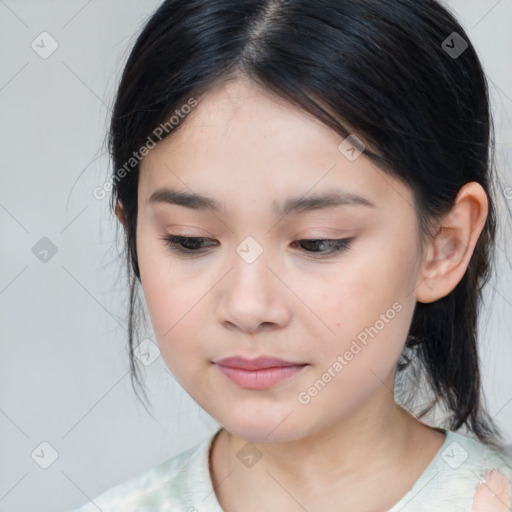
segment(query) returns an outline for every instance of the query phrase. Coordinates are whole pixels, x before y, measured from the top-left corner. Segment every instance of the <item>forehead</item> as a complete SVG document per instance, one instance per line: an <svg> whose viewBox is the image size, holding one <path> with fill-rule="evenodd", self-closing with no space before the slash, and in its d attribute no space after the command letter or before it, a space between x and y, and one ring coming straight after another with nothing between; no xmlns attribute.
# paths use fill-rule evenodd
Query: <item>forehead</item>
<svg viewBox="0 0 512 512"><path fill-rule="evenodd" d="M398 183L390 184L391 177L379 169L363 154L354 161L349 161L338 147L345 139L314 117L246 80L241 80L214 88L197 100L198 104L184 120L179 130L162 141L142 160L140 184L146 199L158 188L167 186L189 192L204 192L225 202L240 200L251 203L263 198L275 210L276 203L288 198L292 189L296 195L325 191L331 188L342 188L356 194L364 191L366 197L376 203L397 192Z"/></svg>
<svg viewBox="0 0 512 512"><path fill-rule="evenodd" d="M290 158L305 151L309 153L316 148L319 155L325 155L326 149L337 156L338 135L313 116L248 80L242 79L238 81L218 85L197 99L198 104L183 120L179 130L161 143L158 149L170 148L175 153L182 151L189 152L193 146L195 152L214 152L219 159L224 155L228 157L237 152L243 154L246 160L251 156L259 156L266 151L271 159L284 152Z"/></svg>

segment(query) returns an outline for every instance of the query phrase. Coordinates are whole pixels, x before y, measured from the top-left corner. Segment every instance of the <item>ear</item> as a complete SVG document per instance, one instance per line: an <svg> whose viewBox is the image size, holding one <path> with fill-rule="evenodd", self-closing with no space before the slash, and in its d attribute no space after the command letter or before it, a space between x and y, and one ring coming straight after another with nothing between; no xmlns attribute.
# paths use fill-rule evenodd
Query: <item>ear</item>
<svg viewBox="0 0 512 512"><path fill-rule="evenodd" d="M428 247L417 282L416 293L416 300L423 303L431 303L449 294L457 285L465 274L475 247L486 221L488 212L488 200L485 192L481 185L475 182L469 182L461 188L456 198L454 205L450 211L438 224L438 231Z"/></svg>
<svg viewBox="0 0 512 512"><path fill-rule="evenodd" d="M119 200L116 204L115 208L115 212L116 216L121 224L126 227L126 223L124 215L124 208L121 202Z"/></svg>

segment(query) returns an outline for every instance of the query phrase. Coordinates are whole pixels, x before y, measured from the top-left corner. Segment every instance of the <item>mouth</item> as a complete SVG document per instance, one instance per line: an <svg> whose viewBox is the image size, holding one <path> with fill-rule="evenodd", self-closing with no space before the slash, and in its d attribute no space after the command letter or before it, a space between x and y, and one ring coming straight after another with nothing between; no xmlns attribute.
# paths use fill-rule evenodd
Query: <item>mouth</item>
<svg viewBox="0 0 512 512"><path fill-rule="evenodd" d="M250 389L265 389L270 387L299 373L299 372L309 364L293 362L267 356L261 356L255 359L249 359L238 356L225 358L215 362L221 372L234 383L243 388Z"/></svg>
<svg viewBox="0 0 512 512"><path fill-rule="evenodd" d="M241 356L234 356L225 358L213 362L216 364L232 368L248 370L256 370L272 368L279 368L305 365L305 363L289 361L274 357L262 355L256 358L248 358Z"/></svg>

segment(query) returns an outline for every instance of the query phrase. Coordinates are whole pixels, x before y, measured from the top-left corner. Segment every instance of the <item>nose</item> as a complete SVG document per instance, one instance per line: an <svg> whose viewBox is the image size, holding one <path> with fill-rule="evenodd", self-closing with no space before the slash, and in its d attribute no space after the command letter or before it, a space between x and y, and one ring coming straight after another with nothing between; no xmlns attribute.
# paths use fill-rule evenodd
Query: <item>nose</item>
<svg viewBox="0 0 512 512"><path fill-rule="evenodd" d="M222 286L219 304L217 310L217 317L220 323L230 329L236 329L247 333L254 334L260 331L282 328L291 320L291 309L290 304L292 295L277 272L268 266L264 253L254 261L249 263L237 255L234 259L234 267L222 282Z"/></svg>

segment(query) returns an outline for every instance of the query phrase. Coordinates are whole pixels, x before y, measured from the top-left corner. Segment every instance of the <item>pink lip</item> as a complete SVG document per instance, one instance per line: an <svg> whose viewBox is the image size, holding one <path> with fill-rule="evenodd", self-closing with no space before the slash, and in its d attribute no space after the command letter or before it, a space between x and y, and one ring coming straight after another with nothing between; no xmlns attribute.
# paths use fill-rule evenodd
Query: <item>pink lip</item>
<svg viewBox="0 0 512 512"><path fill-rule="evenodd" d="M253 359L249 359L239 356L235 356L233 357L228 357L215 362L216 364L233 368L248 370L255 370L268 368L298 366L304 365L305 363L292 362L268 356L260 356Z"/></svg>
<svg viewBox="0 0 512 512"><path fill-rule="evenodd" d="M253 359L248 359L241 357L229 357L216 362L220 371L230 379L241 387L251 389L264 389L272 386L283 380L292 376L304 368L308 364L291 362L275 358L264 356Z"/></svg>

